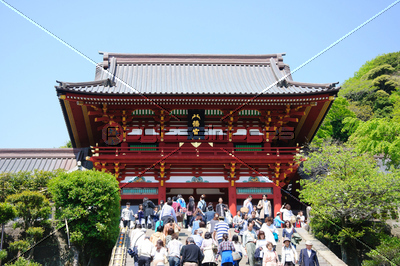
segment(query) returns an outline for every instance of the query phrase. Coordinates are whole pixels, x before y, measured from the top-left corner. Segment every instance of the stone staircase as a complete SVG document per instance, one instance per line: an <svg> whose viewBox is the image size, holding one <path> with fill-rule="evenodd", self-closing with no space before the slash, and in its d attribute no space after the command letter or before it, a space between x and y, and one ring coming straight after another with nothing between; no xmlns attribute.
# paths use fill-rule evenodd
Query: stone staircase
<svg viewBox="0 0 400 266"><path fill-rule="evenodd" d="M295 248L299 256L301 249L305 248L305 241L308 240L312 241L314 250L317 251L318 261L319 259L320 266L342 266L347 265L342 261L325 246L321 242L316 239L305 230L301 228L296 229L303 239L300 244ZM179 235L179 240L185 243L186 239L190 234L190 231L183 228ZM277 245L277 255L281 256L282 243L281 241L282 229L278 229L280 238L280 242ZM126 259L126 266L134 266L134 260L128 255ZM240 266L246 266L246 260L245 258L240 261ZM147 230L147 235L151 236L155 232L152 230ZM127 248L130 244L129 238L127 242ZM231 235L235 234L232 228L231 230Z"/></svg>

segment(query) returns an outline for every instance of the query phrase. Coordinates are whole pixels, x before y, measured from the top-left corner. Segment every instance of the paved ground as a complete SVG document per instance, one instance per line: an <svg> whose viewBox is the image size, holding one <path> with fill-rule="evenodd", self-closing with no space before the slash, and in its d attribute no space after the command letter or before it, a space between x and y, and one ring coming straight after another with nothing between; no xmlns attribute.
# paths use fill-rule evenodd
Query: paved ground
<svg viewBox="0 0 400 266"><path fill-rule="evenodd" d="M317 251L318 258L321 266L339 266L346 265L331 252L327 247L317 240L304 229L296 229L303 239L296 249L299 255L301 249L305 248L305 241L310 239L313 243L313 249ZM179 235L179 239L185 244L186 239L191 233L186 229L182 229ZM135 265L133 259L128 255L126 265L129 266ZM279 242L277 246L277 255L281 256L282 243ZM240 266L246 266L247 259L245 257L240 261ZM155 232L152 230L147 230L147 234L149 236ZM282 229L279 229L279 235L282 236ZM235 234L231 228L231 235ZM280 242L282 240L280 236Z"/></svg>

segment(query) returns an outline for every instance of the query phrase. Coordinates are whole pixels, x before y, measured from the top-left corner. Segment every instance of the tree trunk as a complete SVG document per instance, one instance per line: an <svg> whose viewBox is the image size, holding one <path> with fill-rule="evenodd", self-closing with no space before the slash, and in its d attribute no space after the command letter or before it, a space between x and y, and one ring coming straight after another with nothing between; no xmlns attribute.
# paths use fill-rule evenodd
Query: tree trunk
<svg viewBox="0 0 400 266"><path fill-rule="evenodd" d="M79 253L78 249L74 246L71 246L71 250L73 253L74 254L73 259L72 265L75 266L79 266Z"/></svg>
<svg viewBox="0 0 400 266"><path fill-rule="evenodd" d="M3 247L4 233L5 229L5 225L6 224L2 223L2 227L1 240L0 245L0 249L1 251Z"/></svg>
<svg viewBox="0 0 400 266"><path fill-rule="evenodd" d="M343 261L344 262L347 264L348 264L348 259L346 247L344 243L340 245L341 249L341 258Z"/></svg>
<svg viewBox="0 0 400 266"><path fill-rule="evenodd" d="M349 239L350 244L341 244L341 251L342 259L347 265L352 266L359 266L361 265L358 258L358 252L356 246L355 240L353 239Z"/></svg>

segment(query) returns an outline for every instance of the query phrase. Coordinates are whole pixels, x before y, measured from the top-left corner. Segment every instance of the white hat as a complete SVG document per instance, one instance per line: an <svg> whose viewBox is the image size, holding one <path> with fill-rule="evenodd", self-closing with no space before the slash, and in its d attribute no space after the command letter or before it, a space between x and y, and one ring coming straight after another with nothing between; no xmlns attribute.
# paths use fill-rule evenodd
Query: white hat
<svg viewBox="0 0 400 266"><path fill-rule="evenodd" d="M308 239L305 243L305 245L311 245L312 246L313 245L311 241L309 240Z"/></svg>

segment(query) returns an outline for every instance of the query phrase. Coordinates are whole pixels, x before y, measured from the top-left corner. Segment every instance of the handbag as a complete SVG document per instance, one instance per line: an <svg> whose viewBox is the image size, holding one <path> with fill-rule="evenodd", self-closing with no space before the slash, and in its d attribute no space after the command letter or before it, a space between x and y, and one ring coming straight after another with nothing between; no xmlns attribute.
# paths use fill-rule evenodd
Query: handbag
<svg viewBox="0 0 400 266"><path fill-rule="evenodd" d="M232 256L234 261L240 260L242 257L240 253L235 251L236 252L232 252Z"/></svg>
<svg viewBox="0 0 400 266"><path fill-rule="evenodd" d="M301 236L296 232L292 234L291 243L295 245L298 245L302 240Z"/></svg>

